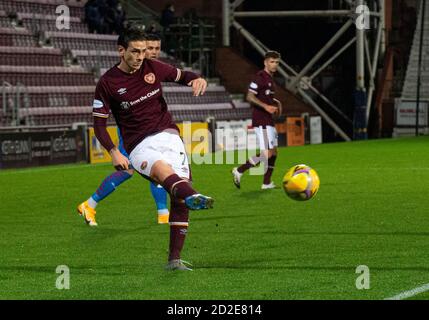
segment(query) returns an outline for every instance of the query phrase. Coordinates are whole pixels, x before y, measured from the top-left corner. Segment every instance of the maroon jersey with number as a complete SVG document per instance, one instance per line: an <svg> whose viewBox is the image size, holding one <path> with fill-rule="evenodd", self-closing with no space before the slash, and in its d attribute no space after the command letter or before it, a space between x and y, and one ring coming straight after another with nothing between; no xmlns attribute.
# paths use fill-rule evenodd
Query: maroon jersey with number
<svg viewBox="0 0 429 320"><path fill-rule="evenodd" d="M274 100L274 96L275 92L274 82L272 76L264 70L260 70L255 76L249 86L248 90L255 94L256 98L265 103L273 106L277 106ZM252 104L253 109L252 118L252 124L254 127L263 126L274 126L274 122L271 114L261 107L256 105Z"/></svg>
<svg viewBox="0 0 429 320"><path fill-rule="evenodd" d="M113 147L109 136L106 140L104 131L96 129L104 126L106 121L100 123L100 118L107 119L111 111L123 137L124 146L128 154L146 137L153 134L170 128L179 131L172 118L162 93L161 82L177 82L185 84L198 77L195 73L183 71L157 60L145 59L140 69L133 73L129 74L119 69L117 65L108 70L100 79L97 85L93 107L94 125L97 137L105 148L109 150Z"/></svg>

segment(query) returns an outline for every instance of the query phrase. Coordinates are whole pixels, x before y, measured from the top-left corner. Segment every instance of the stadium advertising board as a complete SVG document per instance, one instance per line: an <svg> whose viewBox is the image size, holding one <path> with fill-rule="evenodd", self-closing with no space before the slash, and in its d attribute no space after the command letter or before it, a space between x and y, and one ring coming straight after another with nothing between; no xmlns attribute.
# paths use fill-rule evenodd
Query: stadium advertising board
<svg viewBox="0 0 429 320"><path fill-rule="evenodd" d="M179 127L180 133L185 145L185 149L188 154L198 153L199 154L204 154L209 151L209 137L208 124L201 122L186 122L184 123L178 123L177 126ZM88 129L89 162L93 164L96 163L105 163L111 161L111 157L98 140L95 135L93 127ZM119 140L116 126L111 126L107 128L108 132L111 137L114 144L119 145Z"/></svg>
<svg viewBox="0 0 429 320"><path fill-rule="evenodd" d="M415 127L416 123L416 101L406 101L399 99L395 100L395 122L396 126L401 127ZM419 105L419 126L428 126L428 102L421 101Z"/></svg>
<svg viewBox="0 0 429 320"><path fill-rule="evenodd" d="M110 162L111 158L109 154L105 148L101 144L96 137L93 128L88 128L88 135L89 157L89 162L92 164L99 163L103 163ZM107 130L114 144L117 145L119 144L119 140L117 132L117 126L108 126Z"/></svg>
<svg viewBox="0 0 429 320"><path fill-rule="evenodd" d="M304 119L300 117L288 117L287 120L287 146L297 146L304 145L305 143L305 134Z"/></svg>
<svg viewBox="0 0 429 320"><path fill-rule="evenodd" d="M310 117L310 143L313 144L321 144L322 142L322 120L320 116L313 116L315 117Z"/></svg>
<svg viewBox="0 0 429 320"><path fill-rule="evenodd" d="M74 163L86 160L86 147L84 133L80 130L65 130L61 131L0 133L0 144L1 148L0 157L0 169L29 167L58 164Z"/></svg>
<svg viewBox="0 0 429 320"><path fill-rule="evenodd" d="M185 147L186 152L189 154L199 154L204 155L210 151L209 146L210 141L209 134L208 123L204 122L185 122L181 123L176 123L180 131L180 136L182 137Z"/></svg>
<svg viewBox="0 0 429 320"><path fill-rule="evenodd" d="M234 121L216 121L216 140L217 146L216 150L218 149L226 151L241 150L252 149L256 149L256 135L254 130L251 125L252 120L248 120Z"/></svg>

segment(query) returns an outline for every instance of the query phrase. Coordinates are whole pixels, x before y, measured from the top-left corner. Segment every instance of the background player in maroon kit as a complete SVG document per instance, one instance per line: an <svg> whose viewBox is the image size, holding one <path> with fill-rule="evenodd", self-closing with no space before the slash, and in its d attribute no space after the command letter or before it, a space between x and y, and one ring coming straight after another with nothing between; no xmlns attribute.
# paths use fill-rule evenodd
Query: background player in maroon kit
<svg viewBox="0 0 429 320"><path fill-rule="evenodd" d="M213 204L213 199L198 193L192 187L189 180L190 176L190 169L184 146L179 134L178 128L173 121L162 93L161 82L175 82L185 85L192 86L194 97L204 93L208 83L194 73L181 70L156 60L145 59L146 41L144 33L139 29L130 28L125 30L118 38L119 54L122 61L110 69L101 77L97 85L93 108L95 134L100 142L110 153L114 167L121 170L130 168L128 158L124 157L113 143L106 129L107 119L111 111L122 134L125 149L129 155L132 166L142 175L162 185L169 194L171 199L170 218L170 248L167 269L190 270L179 257L184 244L188 226L189 209L195 210L211 208Z"/></svg>
<svg viewBox="0 0 429 320"><path fill-rule="evenodd" d="M261 162L265 165L263 183L260 189L269 189L276 188L271 178L274 168L277 155L278 137L273 119L273 114L282 114L282 106L280 101L274 98L275 90L275 86L273 78L273 74L277 71L280 59L280 54L274 51L270 51L265 54L264 61L264 69L258 72L250 84L248 89L247 100L251 103L253 108L252 121L252 125L255 130L261 153L251 158L244 164L239 167L232 170L233 182L240 189L241 178L244 172Z"/></svg>

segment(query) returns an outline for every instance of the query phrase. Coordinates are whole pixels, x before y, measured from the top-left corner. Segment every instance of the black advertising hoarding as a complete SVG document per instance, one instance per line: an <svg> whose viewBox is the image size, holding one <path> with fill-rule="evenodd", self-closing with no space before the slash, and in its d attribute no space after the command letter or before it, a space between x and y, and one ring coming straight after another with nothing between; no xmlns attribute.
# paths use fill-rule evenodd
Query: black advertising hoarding
<svg viewBox="0 0 429 320"><path fill-rule="evenodd" d="M85 136L82 130L63 130L62 131L26 132L0 133L0 169L30 167L57 164L74 163L86 160L86 147Z"/></svg>

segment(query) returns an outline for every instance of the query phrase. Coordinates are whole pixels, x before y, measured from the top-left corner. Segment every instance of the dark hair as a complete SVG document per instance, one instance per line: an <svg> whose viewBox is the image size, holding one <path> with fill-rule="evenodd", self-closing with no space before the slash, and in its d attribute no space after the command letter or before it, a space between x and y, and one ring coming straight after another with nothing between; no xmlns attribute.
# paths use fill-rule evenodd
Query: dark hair
<svg viewBox="0 0 429 320"><path fill-rule="evenodd" d="M147 34L146 36L146 40L149 41L161 41L161 40L160 36L159 36L155 34Z"/></svg>
<svg viewBox="0 0 429 320"><path fill-rule="evenodd" d="M264 60L267 59L271 58L275 59L279 59L281 58L281 54L279 52L275 51L268 51L265 53Z"/></svg>
<svg viewBox="0 0 429 320"><path fill-rule="evenodd" d="M133 25L123 30L119 36L117 42L118 46L122 46L126 49L128 48L129 42L134 41L145 41L146 39L146 35L143 29L143 28Z"/></svg>

